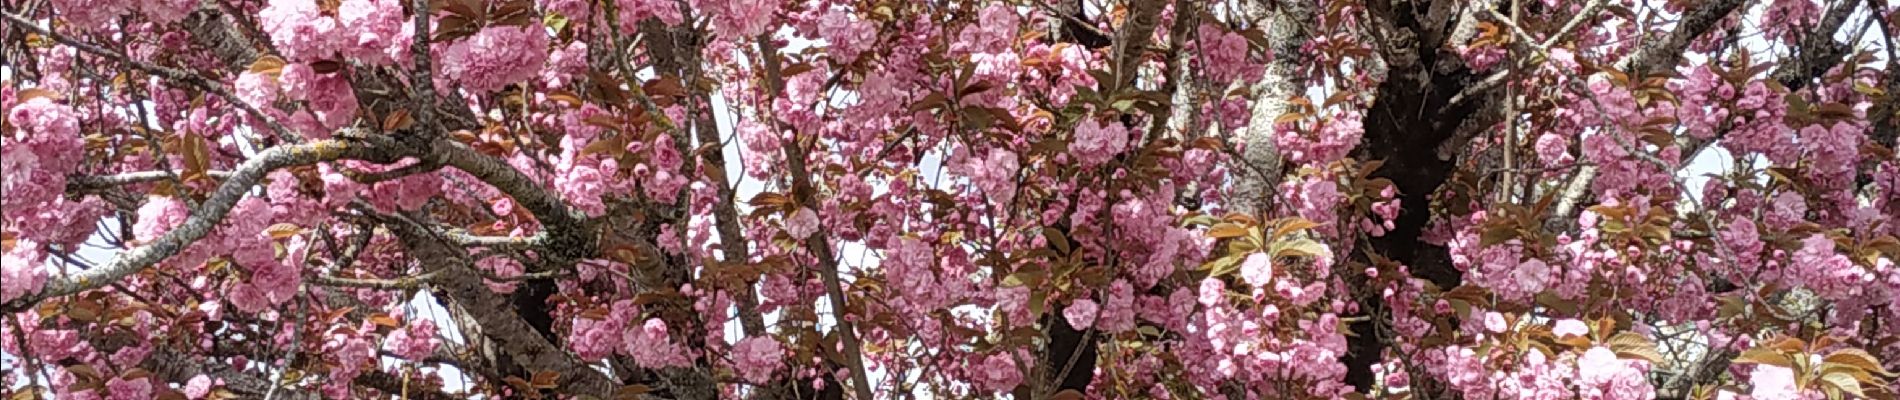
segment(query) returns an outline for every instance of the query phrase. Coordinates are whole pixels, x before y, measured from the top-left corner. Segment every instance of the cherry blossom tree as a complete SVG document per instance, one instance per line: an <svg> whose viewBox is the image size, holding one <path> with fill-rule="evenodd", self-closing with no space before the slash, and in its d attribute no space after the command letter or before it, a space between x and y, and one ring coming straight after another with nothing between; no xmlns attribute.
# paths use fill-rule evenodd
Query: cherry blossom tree
<svg viewBox="0 0 1900 400"><path fill-rule="evenodd" d="M0 343L0 389L10 399L401 398L960 398L1893 399L1900 387L1900 181L1900 75L1895 4L1876 0L1219 0L853 0L5 0L0 31Z"/></svg>

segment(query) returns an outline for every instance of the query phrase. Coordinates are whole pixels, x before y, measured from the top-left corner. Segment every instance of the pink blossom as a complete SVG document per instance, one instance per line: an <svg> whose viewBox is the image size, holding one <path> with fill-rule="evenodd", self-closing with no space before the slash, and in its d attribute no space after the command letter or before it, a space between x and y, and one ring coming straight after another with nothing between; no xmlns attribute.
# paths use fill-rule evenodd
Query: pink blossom
<svg viewBox="0 0 1900 400"><path fill-rule="evenodd" d="M170 231L175 227L185 222L190 212L188 206L181 201L173 197L163 196L156 196L149 199L137 212L137 221L133 227L134 237L141 241L151 241L156 240Z"/></svg>
<svg viewBox="0 0 1900 400"><path fill-rule="evenodd" d="M524 272L522 265L511 257L501 256L484 257L476 262L476 267L488 271L497 277L506 279L521 276ZM505 294L514 292L517 284L513 281L485 280L484 284L492 291Z"/></svg>
<svg viewBox="0 0 1900 400"><path fill-rule="evenodd" d="M40 97L15 104L7 111L8 123L16 129L0 133L0 208L7 209L6 218L14 220L59 200L59 194L65 192L66 175L75 171L82 160L83 140L80 133L78 115L72 107L55 102L51 98Z"/></svg>
<svg viewBox="0 0 1900 400"><path fill-rule="evenodd" d="M1789 400L1805 400L1823 398L1817 393L1802 390L1798 388L1793 370L1789 368L1765 364L1756 364L1750 374L1750 398L1762 400L1774 399Z"/></svg>
<svg viewBox="0 0 1900 400"><path fill-rule="evenodd" d="M279 51L287 58L293 61L317 60L328 56L336 48L338 24L334 18L322 15L319 6L315 0L270 0L269 5L258 14L260 28L269 35Z"/></svg>
<svg viewBox="0 0 1900 400"><path fill-rule="evenodd" d="M204 398L211 392L213 381L208 375L199 374L190 379L181 390L187 398L195 400Z"/></svg>
<svg viewBox="0 0 1900 400"><path fill-rule="evenodd" d="M38 245L29 241L15 244L14 248L0 255L0 303L4 303L23 296L39 292L46 282L46 272L40 265L45 256L39 249Z"/></svg>
<svg viewBox="0 0 1900 400"><path fill-rule="evenodd" d="M1542 291L1553 279L1552 270L1543 260L1532 258L1521 263L1512 273L1517 285L1517 290L1534 295Z"/></svg>
<svg viewBox="0 0 1900 400"><path fill-rule="evenodd" d="M247 72L240 74L234 83L236 95L244 102L254 107L261 108L268 108L278 98L279 90L275 77L261 73Z"/></svg>
<svg viewBox="0 0 1900 400"><path fill-rule="evenodd" d="M1784 279L1787 284L1806 287L1825 299L1837 301L1850 300L1861 296L1867 284L1872 283L1876 277L1864 268L1856 264L1846 256L1835 252L1836 245L1833 240L1822 234L1812 234L1801 241L1802 247L1793 254L1791 261L1792 268L1786 269Z"/></svg>
<svg viewBox="0 0 1900 400"><path fill-rule="evenodd" d="M114 377L106 383L109 400L145 400L153 398L153 389L150 381L146 378L140 378L127 380L120 377Z"/></svg>
<svg viewBox="0 0 1900 400"><path fill-rule="evenodd" d="M1099 165L1108 161L1125 150L1128 145L1127 128L1116 122L1111 122L1105 126L1095 118L1085 118L1075 129L1075 138L1069 147L1070 151L1082 165L1087 166Z"/></svg>
<svg viewBox="0 0 1900 400"><path fill-rule="evenodd" d="M767 0L690 0L694 10L701 10L700 14L712 17L712 31L729 40L739 41L765 33L777 10L779 2Z"/></svg>
<svg viewBox="0 0 1900 400"><path fill-rule="evenodd" d="M607 190L606 175L595 166L589 165L574 165L562 173L555 176L554 188L576 208L590 216L597 216L605 213L606 208L603 196Z"/></svg>
<svg viewBox="0 0 1900 400"><path fill-rule="evenodd" d="M1806 200L1798 191L1784 191L1775 197L1770 207L1764 214L1763 222L1767 227L1777 230L1787 230L1806 220L1809 207Z"/></svg>
<svg viewBox="0 0 1900 400"><path fill-rule="evenodd" d="M1001 3L992 3L979 12L979 19L983 23L966 26L959 34L956 41L952 45L953 51L962 51L974 53L986 53L993 54L1006 52L1010 50L1020 28L1021 18L1012 6Z"/></svg>
<svg viewBox="0 0 1900 400"><path fill-rule="evenodd" d="M1589 333L1589 328L1584 322L1576 319L1564 319L1556 321L1552 334L1559 337L1576 336L1587 336Z"/></svg>
<svg viewBox="0 0 1900 400"><path fill-rule="evenodd" d="M1134 287L1126 280L1118 280L1110 285L1103 303L1095 326L1104 332L1115 333L1126 331L1135 328L1136 314Z"/></svg>
<svg viewBox="0 0 1900 400"><path fill-rule="evenodd" d="M510 84L531 79L537 75L547 59L549 39L543 28L538 22L527 26L493 26L485 28L473 35L449 45L441 52L442 70L445 76L460 83L469 89L480 92L490 92L499 90Z"/></svg>
<svg viewBox="0 0 1900 400"><path fill-rule="evenodd" d="M1316 126L1309 126L1305 129L1296 129L1290 124L1276 125L1274 133L1275 144L1288 160L1296 162L1317 165L1322 165L1344 158L1360 141L1360 137L1364 134L1363 117L1359 112L1342 112L1321 120Z"/></svg>
<svg viewBox="0 0 1900 400"><path fill-rule="evenodd" d="M603 359L613 354L622 344L622 336L630 322L636 317L638 311L630 300L621 300L612 304L606 317L599 319L582 316L573 320L567 345L578 357L584 360L595 361Z"/></svg>
<svg viewBox="0 0 1900 400"><path fill-rule="evenodd" d="M590 16L591 5L589 1L579 0L540 0L539 2L546 11L558 14L572 20L585 20ZM629 6L621 3L618 7L626 8Z"/></svg>
<svg viewBox="0 0 1900 400"><path fill-rule="evenodd" d="M967 152L960 151L956 154L965 161L951 165L951 172L968 176L970 180L997 204L1009 204L1015 195L1016 176L1020 168L1019 159L1016 153L1003 149L992 149L982 156L978 156L972 151Z"/></svg>
<svg viewBox="0 0 1900 400"><path fill-rule="evenodd" d="M1812 28L1821 18L1821 6L1812 0L1776 0L1769 4L1767 8L1761 15L1760 28L1771 38L1791 43L1799 40L1803 27Z"/></svg>
<svg viewBox="0 0 1900 400"><path fill-rule="evenodd" d="M1248 58L1249 52L1249 44L1246 38L1210 23L1203 23L1199 28L1198 40L1201 54L1206 58L1206 74L1218 85L1224 85L1238 79L1254 79L1264 70L1262 66L1251 62Z"/></svg>
<svg viewBox="0 0 1900 400"><path fill-rule="evenodd" d="M818 218L816 212L808 207L802 207L784 220L786 232L793 237L800 240L804 240L817 232L820 227Z"/></svg>
<svg viewBox="0 0 1900 400"><path fill-rule="evenodd" d="M1485 330L1494 333L1501 333L1509 328L1503 315L1496 312L1487 312L1484 314L1483 325Z"/></svg>
<svg viewBox="0 0 1900 400"><path fill-rule="evenodd" d="M1739 265L1729 279L1737 279L1760 267L1761 255L1764 245L1760 239L1760 234L1754 221L1749 218L1738 216L1726 224L1718 236L1722 246L1726 246L1736 257L1735 263Z"/></svg>
<svg viewBox="0 0 1900 400"><path fill-rule="evenodd" d="M1221 302L1225 295L1225 284L1218 279L1210 277L1202 280L1197 291L1197 297L1198 303L1204 306L1211 307Z"/></svg>
<svg viewBox="0 0 1900 400"><path fill-rule="evenodd" d="M1010 354L1002 352L997 352L983 358L980 365L972 365L971 368L974 372L972 378L979 388L985 391L1002 393L1010 391L1022 383L1022 374Z"/></svg>
<svg viewBox="0 0 1900 400"><path fill-rule="evenodd" d="M1535 150L1542 162L1547 166L1561 165L1575 159L1568 152L1568 140L1562 135L1552 132L1547 132L1538 136L1535 143Z"/></svg>
<svg viewBox="0 0 1900 400"><path fill-rule="evenodd" d="M1577 377L1578 394L1587 399L1646 400L1654 399L1654 391L1646 377L1646 363L1633 360L1622 360L1608 348L1597 346L1588 350L1577 361L1578 379Z"/></svg>
<svg viewBox="0 0 1900 400"><path fill-rule="evenodd" d="M373 64L384 65L394 62L406 65L412 61L407 50L414 38L413 26L404 15L403 6L401 0L344 0L338 5L337 16L342 36L337 43L344 51L346 56Z"/></svg>
<svg viewBox="0 0 1900 400"><path fill-rule="evenodd" d="M1271 257L1264 253L1255 253L1246 257L1242 263L1241 268L1241 272L1243 279L1250 285L1257 287L1263 287L1270 282L1273 272L1273 265Z"/></svg>
<svg viewBox="0 0 1900 400"><path fill-rule="evenodd" d="M419 318L412 321L405 328L396 330L388 335L384 343L384 348L405 359L419 361L431 355L441 342L437 334L437 329L433 321L425 318Z"/></svg>
<svg viewBox="0 0 1900 400"><path fill-rule="evenodd" d="M877 28L874 23L855 18L854 15L841 8L832 8L820 18L818 25L818 34L830 44L829 50L834 64L847 64L856 59L859 54L875 45L877 40Z"/></svg>
<svg viewBox="0 0 1900 400"><path fill-rule="evenodd" d="M301 64L286 65L278 80L285 97L295 100L302 100L307 102L310 112L315 113L323 129L328 130L338 129L352 122L358 107L357 100L346 76L340 73L317 74L310 68Z"/></svg>
<svg viewBox="0 0 1900 400"><path fill-rule="evenodd" d="M1469 67L1476 71L1486 71L1492 69L1496 64L1505 59L1506 53L1502 47L1494 45L1476 46L1459 45L1457 49L1461 57Z"/></svg>
<svg viewBox="0 0 1900 400"><path fill-rule="evenodd" d="M270 306L270 302L263 291L252 284L246 283L237 283L229 287L225 293L225 298L238 310L245 313L255 313L263 311Z"/></svg>
<svg viewBox="0 0 1900 400"><path fill-rule="evenodd" d="M1068 323L1076 329L1086 329L1094 325L1097 319L1099 308L1097 304L1094 300L1086 299L1078 299L1064 309L1063 314Z"/></svg>
<svg viewBox="0 0 1900 400"><path fill-rule="evenodd" d="M546 69L542 72L541 76L551 88L568 88L570 83L586 73L588 66L588 47L585 42L575 41L551 53ZM589 107L599 108L591 103L583 105L584 108Z"/></svg>
<svg viewBox="0 0 1900 400"><path fill-rule="evenodd" d="M618 2L620 24L623 31L636 31L640 22L649 18L655 18L667 25L676 25L682 23L682 16L677 6L677 2L668 0L617 0ZM587 8L584 4L576 8ZM714 11L701 9L709 13ZM577 17L586 13L577 13Z"/></svg>
<svg viewBox="0 0 1900 400"><path fill-rule="evenodd" d="M691 361L686 354L685 349L672 341L665 322L657 318L649 318L640 329L626 331L622 338L621 351L633 358L638 365L648 368L661 368L690 365Z"/></svg>
<svg viewBox="0 0 1900 400"><path fill-rule="evenodd" d="M733 364L741 377L750 382L763 384L770 381L774 372L783 367L783 350L778 341L770 337L749 337L733 345Z"/></svg>

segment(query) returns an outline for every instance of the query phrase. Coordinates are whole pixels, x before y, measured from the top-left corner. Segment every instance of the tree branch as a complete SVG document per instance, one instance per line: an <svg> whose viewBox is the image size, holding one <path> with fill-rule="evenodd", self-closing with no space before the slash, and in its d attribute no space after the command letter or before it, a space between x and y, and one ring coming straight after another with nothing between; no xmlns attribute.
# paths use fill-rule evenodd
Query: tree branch
<svg viewBox="0 0 1900 400"><path fill-rule="evenodd" d="M713 204L714 224L718 235L723 263L741 263L749 261L749 241L745 238L735 206L736 191L724 172L726 163L723 154L724 141L720 140L710 96L697 86L689 86L690 100L694 139L699 142L701 163L706 171L721 171L722 173L708 173L706 177L716 191L717 199ZM681 80L692 82L702 77L700 58L705 40L693 40L685 49L674 49L673 40L652 40L647 42L650 54L672 55L659 57L655 61L656 67L683 72ZM763 317L758 310L759 302L754 284L747 283L732 290L742 330L748 336L758 336L766 333ZM721 144L716 147L704 148L715 144Z"/></svg>
<svg viewBox="0 0 1900 400"><path fill-rule="evenodd" d="M394 162L393 150L365 142L330 139L306 144L284 145L269 149L239 165L227 180L180 225L150 244L122 252L106 265L53 279L38 293L26 295L0 305L0 312L10 313L24 310L47 298L73 294L103 286L135 273L181 251L195 241L210 233L241 198L269 172L286 167L349 159L365 160L382 163Z"/></svg>
<svg viewBox="0 0 1900 400"><path fill-rule="evenodd" d="M1662 69L1675 67L1681 59L1685 49L1692 41L1711 29L1722 19L1746 2L1742 0L1714 0L1705 3L1685 13L1673 31L1659 40L1646 40L1637 50L1618 62L1616 66L1619 70L1638 75L1647 75Z"/></svg>
<svg viewBox="0 0 1900 400"><path fill-rule="evenodd" d="M1288 2L1273 10L1265 10L1257 24L1267 28L1269 42L1277 47L1269 49L1274 57L1268 64L1263 77L1250 88L1254 96L1247 126L1238 139L1244 143L1245 147L1239 161L1257 173L1241 175L1236 181L1229 211L1233 211L1263 215L1270 196L1282 178L1281 173L1283 160L1274 138L1277 127L1274 121L1292 108L1291 98L1300 94L1302 80L1299 71L1305 58L1298 47L1307 40L1308 29L1303 25L1313 21L1311 7L1300 2ZM1252 8L1265 7L1261 4L1250 2L1243 6Z"/></svg>
<svg viewBox="0 0 1900 400"><path fill-rule="evenodd" d="M113 175L77 175L68 177L67 190L71 192L104 189L125 185L163 181L178 176L178 172L157 170L122 173ZM229 171L206 171L206 175L214 178L227 179L231 177L233 173Z"/></svg>
<svg viewBox="0 0 1900 400"><path fill-rule="evenodd" d="M414 33L410 50L412 54L413 66L410 77L410 85L417 93L414 100L419 104L415 109L415 119L423 126L435 126L435 101L436 97L432 75L430 48L431 41L430 28L431 7L428 0L413 0L410 7L414 12L412 24Z"/></svg>
<svg viewBox="0 0 1900 400"><path fill-rule="evenodd" d="M559 265L569 265L596 254L596 241L589 228L592 224L586 217L570 207L559 197L531 178L499 159L476 151L462 144L446 140L433 140L421 156L425 162L449 166L464 171L510 196L520 205L529 210L542 225L546 240L542 256Z"/></svg>
<svg viewBox="0 0 1900 400"><path fill-rule="evenodd" d="M806 239L804 245L819 264L827 296L836 317L837 328L841 338L846 362L853 375L853 389L859 399L873 399L873 394L863 362L862 346L853 321L847 317L849 308L843 290L836 258L832 255L827 230L820 226L818 230ZM793 196L801 206L815 206L815 190L810 181L810 175L805 163L806 155L802 144L795 138L783 146L789 171L793 179ZM768 36L762 35L756 40L758 50L765 66L768 87L775 96L785 89L776 49Z"/></svg>
<svg viewBox="0 0 1900 400"><path fill-rule="evenodd" d="M1900 118L1895 118L1900 112L1900 55L1896 55L1895 42L1896 34L1888 24L1876 23L1886 41L1885 49L1888 56L1888 62L1884 79L1886 83L1885 91L1887 96L1886 100L1878 103L1867 112L1868 119L1873 132L1872 137L1873 141L1893 150L1900 139ZM1868 0L1870 11L1870 18L1879 19L1883 17L1883 11L1875 0Z"/></svg>
<svg viewBox="0 0 1900 400"><path fill-rule="evenodd" d="M433 172L441 168L441 164L426 162L417 162L407 165L386 171L355 174L350 177L362 184L371 184L398 179L407 176Z"/></svg>
<svg viewBox="0 0 1900 400"><path fill-rule="evenodd" d="M1129 0L1127 4L1128 10L1127 16L1121 27L1117 28L1114 52L1112 60L1116 82L1101 82L1105 89L1132 86L1135 75L1158 23L1158 15L1164 4L1158 0Z"/></svg>
<svg viewBox="0 0 1900 400"><path fill-rule="evenodd" d="M1743 4L1743 0L1715 0L1703 4L1687 12L1674 30L1662 39L1645 41L1637 50L1616 64L1617 69L1633 74L1646 75L1664 68L1674 68L1680 61L1683 51L1693 40L1714 27L1716 23ZM1579 208L1580 204L1588 194L1588 186L1598 174L1598 168L1587 165L1562 186L1554 211L1545 221L1546 228L1558 228L1567 225Z"/></svg>
<svg viewBox="0 0 1900 400"><path fill-rule="evenodd" d="M505 296L498 296L486 286L465 253L418 224L397 220L388 220L385 224L404 244L409 255L424 264L440 266L434 281L448 297L461 304L482 329L481 333L495 343L518 364L530 372L550 371L559 373L559 383L556 390L562 393L610 398L617 386L613 381L550 342L516 314Z"/></svg>

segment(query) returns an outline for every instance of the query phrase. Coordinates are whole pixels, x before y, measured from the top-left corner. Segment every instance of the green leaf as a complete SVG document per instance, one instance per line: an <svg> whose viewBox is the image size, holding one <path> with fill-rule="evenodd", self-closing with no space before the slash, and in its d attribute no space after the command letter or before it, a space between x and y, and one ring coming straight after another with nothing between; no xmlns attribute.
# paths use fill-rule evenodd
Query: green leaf
<svg viewBox="0 0 1900 400"><path fill-rule="evenodd" d="M1839 372L1826 373L1820 377L1820 381L1832 387L1842 393L1851 395L1857 398L1865 398L1866 396L1858 379L1856 379L1850 374Z"/></svg>
<svg viewBox="0 0 1900 400"><path fill-rule="evenodd" d="M1040 317L1046 310L1046 305L1048 293L1046 290L1033 290L1028 301L1028 308L1031 314L1029 318L1033 320Z"/></svg>
<svg viewBox="0 0 1900 400"><path fill-rule="evenodd" d="M1889 372L1878 362L1877 358L1864 350L1856 348L1848 348L1833 352L1824 358L1824 362L1854 367L1868 372L1872 374L1891 377L1893 374Z"/></svg>
<svg viewBox="0 0 1900 400"><path fill-rule="evenodd" d="M1241 225L1229 222L1224 222L1212 226L1206 233L1211 237L1217 239L1223 239L1243 236L1248 233L1247 229Z"/></svg>
<svg viewBox="0 0 1900 400"><path fill-rule="evenodd" d="M1627 331L1619 333L1608 340L1606 345L1621 358L1630 359L1639 359L1647 361L1653 365L1662 365L1666 360L1658 350L1653 342L1639 334Z"/></svg>
<svg viewBox="0 0 1900 400"><path fill-rule="evenodd" d="M1508 225L1498 225L1489 227L1482 232L1480 242L1480 246L1490 246L1506 242L1518 236L1515 228Z"/></svg>
<svg viewBox="0 0 1900 400"><path fill-rule="evenodd" d="M1303 218L1295 217L1284 219L1267 239L1272 239L1282 237L1295 232L1321 226L1321 224Z"/></svg>
<svg viewBox="0 0 1900 400"><path fill-rule="evenodd" d="M1220 222L1219 218L1209 214L1199 214L1194 216L1185 218L1182 223L1184 228L1190 228L1202 226L1210 226Z"/></svg>
<svg viewBox="0 0 1900 400"><path fill-rule="evenodd" d="M1329 254L1330 250L1323 244L1308 238L1298 238L1275 243L1272 255L1276 257L1319 257Z"/></svg>
<svg viewBox="0 0 1900 400"><path fill-rule="evenodd" d="M1548 291L1537 293L1535 299L1537 304L1560 312L1564 314L1577 314L1578 306L1576 302L1563 299Z"/></svg>
<svg viewBox="0 0 1900 400"><path fill-rule="evenodd" d="M941 92L932 92L922 99L914 103L909 107L908 111L913 113L937 108L947 103L947 97Z"/></svg>
<svg viewBox="0 0 1900 400"><path fill-rule="evenodd" d="M1072 252L1068 238L1060 230L1053 227L1043 227L1042 234L1051 247L1061 254L1066 256Z"/></svg>
<svg viewBox="0 0 1900 400"><path fill-rule="evenodd" d="M1759 347L1746 350L1731 362L1734 364L1753 364L1770 365L1782 367L1792 367L1794 363L1792 358L1786 354L1772 349Z"/></svg>
<svg viewBox="0 0 1900 400"><path fill-rule="evenodd" d="M1005 287L1014 287L1027 285L1032 286L1039 284L1046 277L1046 271L1039 270L1023 270L1009 275L1004 278L1001 285Z"/></svg>
<svg viewBox="0 0 1900 400"><path fill-rule="evenodd" d="M1240 263L1244 258L1246 254L1237 253L1235 254L1230 254L1214 261L1208 263L1203 267L1208 270L1211 277L1218 277L1233 273L1239 269Z"/></svg>

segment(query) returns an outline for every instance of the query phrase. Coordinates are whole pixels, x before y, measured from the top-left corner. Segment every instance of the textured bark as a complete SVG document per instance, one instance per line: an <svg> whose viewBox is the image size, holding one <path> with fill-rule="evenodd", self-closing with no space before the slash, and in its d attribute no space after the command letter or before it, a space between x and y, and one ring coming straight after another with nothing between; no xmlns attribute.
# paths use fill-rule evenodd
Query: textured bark
<svg viewBox="0 0 1900 400"><path fill-rule="evenodd" d="M1305 58L1299 50L1306 40L1307 24L1313 22L1311 5L1304 2L1283 2L1273 9L1262 2L1243 2L1243 11L1267 31L1269 42L1276 45L1271 50L1273 59L1267 64L1264 76L1250 88L1255 100L1252 104L1247 127L1236 134L1244 146L1240 161L1244 167L1234 169L1236 177L1232 196L1229 200L1232 211L1261 214L1265 211L1282 178L1282 156L1274 140L1276 129L1274 121L1288 111L1293 97L1300 96L1304 80L1299 74Z"/></svg>
<svg viewBox="0 0 1900 400"><path fill-rule="evenodd" d="M547 239L539 254L546 260L563 269L582 259L591 257L597 253L597 244L591 223L578 211L571 208L558 196L538 182L497 158L480 153L462 144L446 140L435 140L416 153L425 161L453 167L463 171L507 194L518 204L532 213L546 231Z"/></svg>
<svg viewBox="0 0 1900 400"><path fill-rule="evenodd" d="M515 362L530 373L550 371L559 373L557 392L573 395L589 395L610 399L618 385L585 363L551 343L513 311L512 307L486 287L463 249L453 246L442 237L422 227L402 222L385 223L406 246L406 253L422 264L440 271L435 281L440 290L436 293L446 296L457 304L482 328L481 334L492 341Z"/></svg>
<svg viewBox="0 0 1900 400"><path fill-rule="evenodd" d="M251 43L247 35L234 24L227 21L226 14L213 9L201 9L190 14L183 24L186 30L197 44L207 49L230 70L237 71L245 70L260 55Z"/></svg>
<svg viewBox="0 0 1900 400"><path fill-rule="evenodd" d="M1872 140L1891 150L1896 148L1896 139L1900 139L1900 51L1894 48L1896 42L1900 42L1900 33L1895 33L1898 28L1877 23L1879 31L1886 40L1888 63L1883 79L1886 83L1885 91L1887 98L1868 111L1868 118L1873 131ZM1892 5L1882 6L1875 0L1867 0L1868 6L1875 11L1871 13L1875 16L1897 12Z"/></svg>

